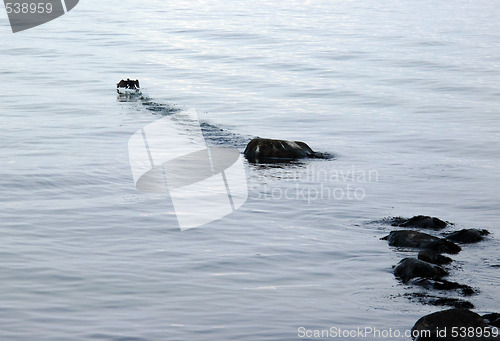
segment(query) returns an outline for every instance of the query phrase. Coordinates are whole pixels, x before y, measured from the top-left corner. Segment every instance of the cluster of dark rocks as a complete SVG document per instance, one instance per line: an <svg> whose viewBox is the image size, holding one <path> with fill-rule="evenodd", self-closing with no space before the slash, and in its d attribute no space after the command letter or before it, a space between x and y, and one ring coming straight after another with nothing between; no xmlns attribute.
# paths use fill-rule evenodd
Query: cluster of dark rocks
<svg viewBox="0 0 500 341"><path fill-rule="evenodd" d="M486 230L466 229L449 233L443 233L439 236L432 235L454 224L434 217L420 216L409 218L391 218L385 221L398 228L382 239L387 240L390 246L414 250L418 251L416 257L408 257L401 260L394 268L394 275L404 283L422 288L429 292L448 292L452 291L464 297L473 295L478 292L473 287L444 279L451 273L447 266L454 260L448 256L458 254L463 249L460 245L480 242L490 233ZM419 292L408 295L413 299L425 304L454 307L450 309L437 312L423 317L417 321L412 330L415 340L458 340L500 340L496 335L492 327L500 327L500 314L495 313L482 316L469 310L475 308L472 303L461 298L456 298ZM308 158L332 158L329 154L314 152L305 142L255 138L249 142L244 152L245 157L252 163L264 163L287 162Z"/></svg>
<svg viewBox="0 0 500 341"><path fill-rule="evenodd" d="M455 255L462 251L461 245L482 242L490 232L483 229L464 229L435 236L437 232L453 225L452 223L433 217L419 215L408 219L401 217L386 219L392 226L400 228L380 239L387 240L390 246L417 251L416 257L408 257L401 260L397 265L393 267L394 275L405 284L423 288L430 292L446 292L453 291L464 297L476 294L477 290L467 285L448 280L444 278L450 275L450 269L446 266L454 262L448 255ZM422 303L440 306L449 306L454 308L427 315L418 320L412 330L417 335L419 331L425 331L431 334L416 338L418 340L500 340L500 337L493 337L492 327L500 327L500 314L490 314L481 316L469 310L475 308L472 303L462 299L419 292L406 295ZM475 327L477 331L467 334L459 331L474 330ZM453 326L457 332L452 334Z"/></svg>

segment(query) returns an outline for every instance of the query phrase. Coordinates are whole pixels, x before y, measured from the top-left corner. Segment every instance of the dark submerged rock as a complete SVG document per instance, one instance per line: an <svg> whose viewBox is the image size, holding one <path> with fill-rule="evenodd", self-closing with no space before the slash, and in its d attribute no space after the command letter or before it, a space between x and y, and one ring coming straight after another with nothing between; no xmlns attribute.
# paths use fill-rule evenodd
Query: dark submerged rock
<svg viewBox="0 0 500 341"><path fill-rule="evenodd" d="M492 313L484 315L483 316L483 317L488 324L495 327L500 328L500 314L498 313Z"/></svg>
<svg viewBox="0 0 500 341"><path fill-rule="evenodd" d="M482 229L483 230L475 229L465 229L458 231L447 234L445 236L446 239L459 243L465 244L476 243L484 240L484 236L486 236L490 234L488 230Z"/></svg>
<svg viewBox="0 0 500 341"><path fill-rule="evenodd" d="M429 304L437 306L447 306L460 309L472 309L475 307L471 302L460 299L455 298L441 297L443 298L438 298L430 300Z"/></svg>
<svg viewBox="0 0 500 341"><path fill-rule="evenodd" d="M305 158L326 158L324 154L314 152L305 142L295 141L278 140L259 138L255 138L249 142L244 152L245 157L251 162L268 161L288 161Z"/></svg>
<svg viewBox="0 0 500 341"><path fill-rule="evenodd" d="M422 336L416 338L417 341L426 340L434 340L447 341L462 340L461 336L453 338L451 331L454 327L459 328L463 327L468 328L487 328L488 326L482 317L475 313L465 309L459 309L455 308L443 311L442 311L427 315L419 319L412 328L412 333L418 333ZM437 331L442 331L446 329L446 337L441 337L437 333ZM426 332L430 332L431 335L426 337L422 337Z"/></svg>
<svg viewBox="0 0 500 341"><path fill-rule="evenodd" d="M440 219L436 217L432 217L428 216L419 215L411 218L395 217L392 222L392 226L406 227L413 228L425 229L440 230L446 228L449 223Z"/></svg>
<svg viewBox="0 0 500 341"><path fill-rule="evenodd" d="M394 270L394 275L399 278L406 284L410 279L419 277L422 278L438 279L444 276L448 275L448 272L439 266L422 261L415 258L406 258L401 260Z"/></svg>
<svg viewBox="0 0 500 341"><path fill-rule="evenodd" d="M461 251L461 247L448 240L429 235L429 234L411 230L399 230L390 232L390 234L382 239L384 240L388 240L390 246L403 247L426 249L432 250L439 253L457 254Z"/></svg>
<svg viewBox="0 0 500 341"><path fill-rule="evenodd" d="M430 290L441 290L445 291L454 290L459 290L465 296L470 296L475 294L477 292L473 288L467 285L441 279L416 278L409 282L409 284L416 285L424 288Z"/></svg>
<svg viewBox="0 0 500 341"><path fill-rule="evenodd" d="M446 264L450 264L453 260L450 258L446 256L444 256L432 250L427 249L425 250L421 250L418 254L418 259L425 261L429 263L440 265Z"/></svg>
<svg viewBox="0 0 500 341"><path fill-rule="evenodd" d="M474 305L471 302L456 298L444 297L434 296L423 293L417 292L419 293L414 293L404 294L411 300L415 300L422 304L438 306L446 306L455 308L466 309L473 309Z"/></svg>

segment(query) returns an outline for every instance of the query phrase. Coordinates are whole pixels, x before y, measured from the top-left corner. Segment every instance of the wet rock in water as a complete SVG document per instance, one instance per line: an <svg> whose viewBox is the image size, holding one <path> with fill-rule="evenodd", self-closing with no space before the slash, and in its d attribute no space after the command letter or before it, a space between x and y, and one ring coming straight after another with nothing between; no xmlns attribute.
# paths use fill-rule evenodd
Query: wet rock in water
<svg viewBox="0 0 500 341"><path fill-rule="evenodd" d="M447 234L445 236L446 239L459 243L465 244L476 243L484 240L484 236L491 234L487 230L483 229L482 230L476 229L464 229L459 231L458 231Z"/></svg>
<svg viewBox="0 0 500 341"><path fill-rule="evenodd" d="M415 300L422 304L438 306L446 306L455 308L466 309L473 309L474 305L471 302L456 298L442 297L424 294L425 293L410 293L404 295L411 300Z"/></svg>
<svg viewBox="0 0 500 341"><path fill-rule="evenodd" d="M419 286L429 290L442 290L446 291L451 290L459 290L465 296L470 296L476 294L476 290L471 287L467 285L441 279L416 278L410 281L409 284Z"/></svg>
<svg viewBox="0 0 500 341"><path fill-rule="evenodd" d="M461 247L448 240L429 235L429 234L411 230L399 230L390 232L390 234L382 239L384 240L388 240L390 246L415 248L432 250L439 253L457 254L461 251Z"/></svg>
<svg viewBox="0 0 500 341"><path fill-rule="evenodd" d="M427 249L425 250L421 250L418 254L418 259L425 261L429 263L440 265L446 264L450 264L453 260L450 258L432 250Z"/></svg>
<svg viewBox="0 0 500 341"><path fill-rule="evenodd" d="M483 317L488 324L495 327L500 328L500 314L498 313L492 313L484 315L483 316Z"/></svg>
<svg viewBox="0 0 500 341"><path fill-rule="evenodd" d="M305 158L321 158L325 155L313 151L306 143L298 141L275 140L271 139L255 138L249 142L244 152L245 157L251 162L268 161L288 161Z"/></svg>
<svg viewBox="0 0 500 341"><path fill-rule="evenodd" d="M440 298L429 300L429 304L437 306L447 306L460 309L472 309L475 307L471 302L460 299L443 297L444 298Z"/></svg>
<svg viewBox="0 0 500 341"><path fill-rule="evenodd" d="M436 217L432 217L428 216L419 215L411 218L395 217L392 222L392 226L415 228L425 229L440 230L446 228L449 223L440 219Z"/></svg>
<svg viewBox="0 0 500 341"><path fill-rule="evenodd" d="M439 266L422 261L415 258L406 258L401 260L394 270L394 275L399 278L405 283L407 283L411 279L419 277L422 278L438 279L444 276L448 275L448 272Z"/></svg>
<svg viewBox="0 0 500 341"><path fill-rule="evenodd" d="M453 335L452 331L454 327L456 330L462 328L479 328L481 329L488 328L488 326L482 317L475 313L465 309L458 309L456 308L442 311L427 315L419 319L412 328L412 335L421 335L415 339L418 341L425 340L437 340L446 341L460 340L464 337L461 335Z"/></svg>

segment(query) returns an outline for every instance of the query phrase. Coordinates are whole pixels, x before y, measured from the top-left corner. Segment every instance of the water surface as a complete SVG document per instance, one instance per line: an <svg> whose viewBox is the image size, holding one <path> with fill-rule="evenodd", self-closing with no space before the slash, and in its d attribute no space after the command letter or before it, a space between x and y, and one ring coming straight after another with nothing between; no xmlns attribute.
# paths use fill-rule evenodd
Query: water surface
<svg viewBox="0 0 500 341"><path fill-rule="evenodd" d="M440 308L419 305L397 296L411 291L394 279L390 268L405 254L391 249L380 239L390 227L368 222L388 216L427 214L457 223L457 227L487 228L494 233L489 241L469 247L457 256L452 279L481 288L481 293L471 299L480 313L497 310L499 270L490 266L500 264L498 219L500 171L499 121L500 47L499 7L496 1L415 2L325 1L246 2L196 1L121 3L87 0L54 22L15 35L10 32L6 13L0 10L0 76L4 87L0 97L0 122L4 128L0 146L1 188L0 337L7 340L296 340L298 328L352 328L367 326L408 330L420 316ZM140 193L134 187L127 154L127 140L138 129L168 114L170 107L197 110L211 143L243 147L254 136L304 140L314 149L336 155L334 160L316 160L279 167L246 164L251 199L237 212L202 228L180 232L168 197ZM117 101L113 86L123 77L138 78L150 99L166 108L154 112L149 105ZM370 178L324 179L325 174L375 174ZM312 198L321 189L344 190L345 196ZM348 199L348 185L365 193L362 199ZM309 196L279 196L288 189L290 194L307 189Z"/></svg>

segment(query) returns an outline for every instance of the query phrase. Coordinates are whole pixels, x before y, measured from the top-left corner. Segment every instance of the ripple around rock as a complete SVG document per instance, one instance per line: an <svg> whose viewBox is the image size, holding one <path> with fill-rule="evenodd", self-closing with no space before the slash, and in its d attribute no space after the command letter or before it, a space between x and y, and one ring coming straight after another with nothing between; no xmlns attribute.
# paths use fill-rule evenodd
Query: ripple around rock
<svg viewBox="0 0 500 341"><path fill-rule="evenodd" d="M405 283L414 278L422 278L439 279L444 276L449 275L447 271L439 266L425 262L415 258L406 258L401 260L394 270L394 275L399 278Z"/></svg>
<svg viewBox="0 0 500 341"><path fill-rule="evenodd" d="M423 336L426 332L431 334L427 337L417 337L416 341L427 340L444 340L448 341L461 340L462 336L454 337L451 332L453 328L478 328L483 329L488 328L488 326L482 317L475 313L465 309L454 309L442 311L427 315L419 319L412 328L412 333L418 333ZM442 332L445 331L440 337L439 332Z"/></svg>
<svg viewBox="0 0 500 341"><path fill-rule="evenodd" d="M415 248L431 250L440 253L456 254L461 251L461 247L450 241L445 239L436 237L425 233L411 230L399 230L390 232L390 234L382 239L384 240L388 240L390 246Z"/></svg>

